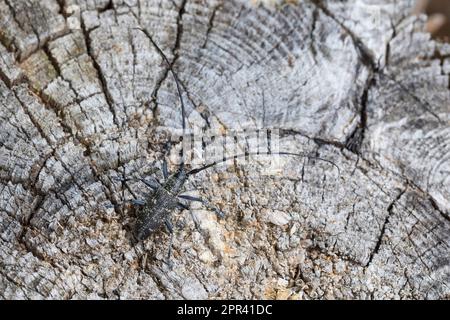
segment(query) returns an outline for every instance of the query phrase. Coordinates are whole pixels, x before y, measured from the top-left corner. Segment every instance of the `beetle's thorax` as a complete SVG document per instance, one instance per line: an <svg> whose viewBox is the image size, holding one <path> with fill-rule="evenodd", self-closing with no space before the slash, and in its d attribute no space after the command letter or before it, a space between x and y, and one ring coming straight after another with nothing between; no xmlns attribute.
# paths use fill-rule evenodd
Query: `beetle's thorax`
<svg viewBox="0 0 450 320"><path fill-rule="evenodd" d="M184 168L179 168L181 169L177 170L174 174L170 175L166 181L163 186L165 190L172 194L177 194L181 192L184 185L188 177L188 176Z"/></svg>

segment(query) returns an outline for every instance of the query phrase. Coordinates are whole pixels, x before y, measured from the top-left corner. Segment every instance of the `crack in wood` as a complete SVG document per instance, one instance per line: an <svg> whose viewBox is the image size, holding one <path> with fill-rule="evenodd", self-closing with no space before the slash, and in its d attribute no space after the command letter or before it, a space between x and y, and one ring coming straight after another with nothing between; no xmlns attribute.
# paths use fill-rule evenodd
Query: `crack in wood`
<svg viewBox="0 0 450 320"><path fill-rule="evenodd" d="M86 48L86 52L89 56L97 73L97 77L99 81L101 86L108 106L111 113L113 117L113 123L119 128L119 124L116 112L114 107L115 105L113 98L109 90L106 77L103 73L102 69L94 55L91 42L90 33L94 30L87 30L86 26L82 23L83 38L84 38Z"/></svg>
<svg viewBox="0 0 450 320"><path fill-rule="evenodd" d="M390 219L393 214L393 209L395 205L401 198L406 192L408 188L403 189L398 195L389 205L387 209L388 214L387 214L383 223L381 227L380 233L374 248L370 254L369 257L368 261L364 267L368 268L372 262L375 255L379 252L382 242L384 239L386 231L386 227L389 223Z"/></svg>

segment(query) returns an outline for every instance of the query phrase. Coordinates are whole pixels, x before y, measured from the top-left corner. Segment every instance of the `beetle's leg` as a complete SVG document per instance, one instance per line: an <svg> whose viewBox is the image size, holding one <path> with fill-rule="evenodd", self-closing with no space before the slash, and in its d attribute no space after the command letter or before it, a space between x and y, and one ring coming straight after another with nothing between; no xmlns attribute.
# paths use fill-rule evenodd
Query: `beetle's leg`
<svg viewBox="0 0 450 320"><path fill-rule="evenodd" d="M202 203L205 207L209 209L214 211L219 218L224 218L225 214L220 210L218 208L211 204L207 201L200 198L188 195L180 195L177 197L190 201L194 201Z"/></svg>
<svg viewBox="0 0 450 320"><path fill-rule="evenodd" d="M155 190L160 187L160 185L158 181L155 178L151 177L151 180L140 178L129 178L113 177L113 180L122 181L120 182L135 181L140 181L153 190Z"/></svg>
<svg viewBox="0 0 450 320"><path fill-rule="evenodd" d="M162 171L164 179L165 179L166 181L169 176L167 162L165 158L163 160L162 167Z"/></svg>
<svg viewBox="0 0 450 320"><path fill-rule="evenodd" d="M177 204L178 207L185 210L189 210L189 206L188 206L183 203L179 201Z"/></svg>
<svg viewBox="0 0 450 320"><path fill-rule="evenodd" d="M108 208L106 209L113 208L118 208L122 205L108 204L107 204L103 206L105 207L103 208Z"/></svg>
<svg viewBox="0 0 450 320"><path fill-rule="evenodd" d="M173 234L174 234L173 230L173 226L169 219L166 219L165 222L166 227L168 231L170 234L170 240L168 253L167 258L167 262L170 268L172 267L172 264L170 260L172 254L173 240Z"/></svg>
<svg viewBox="0 0 450 320"><path fill-rule="evenodd" d="M117 177L112 177L112 180L123 182L134 180L138 180L134 178L129 178Z"/></svg>
<svg viewBox="0 0 450 320"><path fill-rule="evenodd" d="M134 205L139 206L144 206L146 202L143 200L138 199L135 199L131 200L126 200L126 202L130 202Z"/></svg>
<svg viewBox="0 0 450 320"><path fill-rule="evenodd" d="M130 200L124 200L125 204L127 202L133 203L131 204L137 206L141 206L145 205L145 201L143 200L137 199L134 199ZM106 205L106 208L117 208L121 206L122 204L118 205L120 204L115 205L113 204L110 204Z"/></svg>
<svg viewBox="0 0 450 320"><path fill-rule="evenodd" d="M166 227L169 233L172 234L173 234L173 226L169 219L166 219L165 222Z"/></svg>
<svg viewBox="0 0 450 320"><path fill-rule="evenodd" d="M159 182L154 178L152 178L153 180L154 181L145 179L141 178L143 179L138 179L141 181L147 186L153 190L155 191L157 189L161 186Z"/></svg>

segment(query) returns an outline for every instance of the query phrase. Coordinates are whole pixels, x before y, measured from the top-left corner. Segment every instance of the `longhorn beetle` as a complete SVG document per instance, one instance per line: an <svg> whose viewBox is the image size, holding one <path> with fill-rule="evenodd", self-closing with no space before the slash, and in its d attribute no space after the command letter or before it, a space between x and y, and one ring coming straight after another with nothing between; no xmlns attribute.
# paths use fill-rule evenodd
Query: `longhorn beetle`
<svg viewBox="0 0 450 320"><path fill-rule="evenodd" d="M154 178L148 179L135 179L142 182L153 191L150 197L144 200L136 199L130 202L139 207L137 218L133 231L134 235L138 241L144 240L151 234L157 231L165 224L171 236L172 243L173 229L170 219L171 213L177 208L190 209L179 200L197 201L203 204L209 209L213 210L220 218L224 218L224 213L208 202L202 199L188 195L182 194L184 185L190 177L202 171L229 160L238 158L263 154L264 153L246 153L223 158L219 161L215 161L200 167L187 170L182 158L179 168L176 172L169 174L167 167L167 162L163 160L162 171L165 181L161 183ZM174 79L181 106L183 135L184 137L186 124L185 115L185 107L181 91L179 80L169 61L163 52L155 42L147 30L139 28L134 28L144 33L158 52L167 65ZM337 168L339 173L339 167L331 161L319 157L289 152L270 152L270 148L266 154L283 155L293 156L324 161L331 164ZM133 179L121 178L114 178L123 182ZM171 245L170 244L169 253L170 258ZM183 145L181 152L184 152Z"/></svg>

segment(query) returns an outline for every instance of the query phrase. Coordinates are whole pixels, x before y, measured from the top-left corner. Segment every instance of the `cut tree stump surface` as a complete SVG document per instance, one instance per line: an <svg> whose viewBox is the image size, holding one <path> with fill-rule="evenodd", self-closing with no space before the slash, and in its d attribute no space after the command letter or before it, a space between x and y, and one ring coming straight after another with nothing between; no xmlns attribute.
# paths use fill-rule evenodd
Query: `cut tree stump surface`
<svg viewBox="0 0 450 320"><path fill-rule="evenodd" d="M424 31L425 17L410 16L415 1L311 1L307 0L271 6L257 5L247 0L200 1L104 0L0 0L0 297L4 299L80 298L143 299L259 298L302 299L339 298L450 298L450 46L432 41ZM113 178L124 175L136 177L151 176L166 155L167 137L181 131L181 112L174 82L167 66L144 33L136 28L145 29L166 53L181 82L187 106L188 126L199 131L230 132L244 128L279 128L279 149L317 156L334 162L340 170L325 162L283 156L282 169L276 176L263 174L264 162L232 163L207 170L191 178L188 189L220 207L227 215L222 220L200 205L174 212L174 234L172 266L165 263L170 236L163 230L138 243L132 242L130 229L136 216L130 206L121 205L125 199L148 192L141 183L128 182L128 188ZM179 144L173 143L172 160Z"/></svg>

